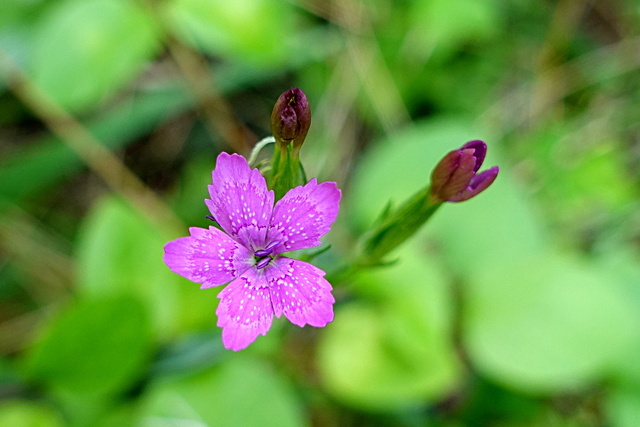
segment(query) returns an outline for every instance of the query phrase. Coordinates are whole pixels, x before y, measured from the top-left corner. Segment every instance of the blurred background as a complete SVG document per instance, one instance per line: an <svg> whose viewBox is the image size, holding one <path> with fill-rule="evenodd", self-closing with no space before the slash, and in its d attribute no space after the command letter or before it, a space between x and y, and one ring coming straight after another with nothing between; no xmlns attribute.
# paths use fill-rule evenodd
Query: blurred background
<svg viewBox="0 0 640 427"><path fill-rule="evenodd" d="M341 0L3 0L0 9L0 426L640 426L640 4L634 0ZM337 181L344 193L340 217L326 239L333 249L316 260L336 289L335 321L323 329L299 328L281 318L247 350L236 353L223 349L216 321L217 289L204 290L169 271L162 261L163 244L186 233L189 226L208 227L204 200L217 154L223 150L247 155L254 143L269 134L270 111L278 95L291 87L301 87L309 97L314 119L301 155L309 177ZM396 204L426 185L433 165L447 152L472 139L484 139L490 148L485 167L501 166L495 185L471 201L443 206L422 232L389 256L392 266L349 275L335 275L341 261L355 253L358 241L389 201Z"/></svg>

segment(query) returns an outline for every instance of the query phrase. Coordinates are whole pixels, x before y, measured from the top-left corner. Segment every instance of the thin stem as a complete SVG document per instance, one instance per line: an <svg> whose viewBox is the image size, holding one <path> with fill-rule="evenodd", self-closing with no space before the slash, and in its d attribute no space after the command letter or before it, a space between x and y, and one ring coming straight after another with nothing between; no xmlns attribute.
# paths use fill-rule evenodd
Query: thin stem
<svg viewBox="0 0 640 427"><path fill-rule="evenodd" d="M0 49L0 72L16 97L35 113L50 130L56 135L73 151L116 193L120 195L142 214L155 224L163 227L184 228L183 224L163 202L134 174L110 151L93 136L89 131L22 72L17 65L4 51Z"/></svg>
<svg viewBox="0 0 640 427"><path fill-rule="evenodd" d="M257 138L235 115L232 108L216 89L216 84L209 70L204 64L204 59L196 53L176 40L169 39L167 43L168 49L184 78L191 92L196 99L205 124L212 135L219 134L228 146L237 152L246 155Z"/></svg>

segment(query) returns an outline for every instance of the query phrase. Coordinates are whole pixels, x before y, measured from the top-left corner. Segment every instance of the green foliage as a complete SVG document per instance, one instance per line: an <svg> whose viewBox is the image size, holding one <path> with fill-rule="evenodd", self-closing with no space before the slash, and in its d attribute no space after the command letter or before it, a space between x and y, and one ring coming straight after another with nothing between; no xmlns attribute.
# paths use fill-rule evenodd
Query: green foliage
<svg viewBox="0 0 640 427"><path fill-rule="evenodd" d="M140 374L150 354L152 341L151 329L143 306L135 299L128 297L107 297L88 301L81 301L64 312L47 326L46 330L30 351L26 363L27 375L34 380L45 384L57 391L89 398L111 394L130 386Z"/></svg>
<svg viewBox="0 0 640 427"><path fill-rule="evenodd" d="M157 51L159 47L158 33L152 18L132 2L121 0L66 0L50 11L41 24L34 41L34 50L32 58L32 71L35 82L62 106L74 110L81 110L100 100L129 81Z"/></svg>
<svg viewBox="0 0 640 427"><path fill-rule="evenodd" d="M637 119L640 115L639 43L640 11L632 2L565 2L412 0L353 2L178 0L150 1L122 0L3 0L0 15L0 426L242 425L511 426L635 426L640 416L640 247ZM188 233L188 226L212 227L204 201L219 151L249 153L252 144L269 134L269 116L277 96L291 87L301 87L309 97L314 120L299 156L308 178L337 181L343 195L339 219L316 254L308 253L334 286L335 320L324 329L299 328L277 319L268 335L238 354L223 349L215 313L219 288L205 290L171 272L162 261L164 243ZM406 201L427 187L432 169L444 154L472 139L484 139L489 148L485 166L500 165L500 174L490 189L468 202L442 205L424 225L404 222L420 204ZM105 161L78 128L88 131L149 193L124 176L105 181ZM382 231L365 245L363 238L384 212L395 220L384 227L408 231L385 247ZM173 224L150 221L149 206L177 216ZM73 117L60 117L38 90ZM359 256L378 267L352 268ZM256 159L258 164L273 154L267 146Z"/></svg>
<svg viewBox="0 0 640 427"><path fill-rule="evenodd" d="M479 369L503 384L541 393L584 388L604 374L627 344L638 336L638 315L621 290L620 284L610 275L561 254L548 253L545 257L511 261L478 274L478 278L470 282L465 319L465 343ZM514 284L513 275L520 277Z"/></svg>
<svg viewBox="0 0 640 427"><path fill-rule="evenodd" d="M51 409L39 404L35 404L21 401L8 401L0 404L0 424L7 426L42 427L61 427L64 425L61 418Z"/></svg>
<svg viewBox="0 0 640 427"><path fill-rule="evenodd" d="M274 369L264 362L250 357L239 356L234 359L201 373L182 378L168 379L151 385L148 396L142 406L141 421L143 425L164 425L161 420L197 420L205 425L226 426L254 425L286 427L306 426L299 400L291 387Z"/></svg>
<svg viewBox="0 0 640 427"><path fill-rule="evenodd" d="M127 295L134 296L146 306L146 311L150 314L155 333L162 338L166 338L186 325L191 327L199 325L213 302L213 298L207 299L196 293L196 289L189 287L184 279L172 273L162 261L163 246L168 239L168 234L160 233L139 214L116 199L107 199L96 206L96 210L87 217L85 227L82 231L82 237L78 242L78 283L80 295L92 298L108 295Z"/></svg>
<svg viewBox="0 0 640 427"><path fill-rule="evenodd" d="M452 323L452 304L448 284L436 265L418 255L415 244L397 254L401 260L391 267L373 269L356 277L355 290L361 298L360 302L349 303L337 310L336 315L341 321L328 326L319 351L320 368L325 385L332 393L351 404L377 411L418 406L425 401L433 401L452 390L460 378L461 370L451 341Z"/></svg>
<svg viewBox="0 0 640 427"><path fill-rule="evenodd" d="M221 56L232 61L238 61L245 65L264 67L277 67L284 63L292 45L291 36L294 32L292 9L288 3L275 0L240 0L229 3L221 0L169 0L163 7L163 14L169 26L174 30L176 35L192 46L212 54Z"/></svg>

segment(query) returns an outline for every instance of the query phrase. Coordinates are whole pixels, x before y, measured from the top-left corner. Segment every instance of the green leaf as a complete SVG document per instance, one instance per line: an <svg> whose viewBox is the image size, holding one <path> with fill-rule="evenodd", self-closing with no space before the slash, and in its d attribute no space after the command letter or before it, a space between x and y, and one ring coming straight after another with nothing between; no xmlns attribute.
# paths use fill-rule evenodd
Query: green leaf
<svg viewBox="0 0 640 427"><path fill-rule="evenodd" d="M59 5L44 19L34 41L32 64L32 73L36 84L40 86L62 106L74 110L82 110L111 94L132 79L156 53L159 47L159 35L152 18L134 2L121 0L67 0Z"/></svg>
<svg viewBox="0 0 640 427"><path fill-rule="evenodd" d="M296 36L293 25L293 10L289 4L276 0L237 0L232 2L217 0L171 0L165 4L167 19L177 36L196 48L250 65L274 68L285 61Z"/></svg>
<svg viewBox="0 0 640 427"><path fill-rule="evenodd" d="M214 293L208 293L208 297L194 284L171 272L163 262L163 247L169 240L165 231L156 229L136 212L116 198L107 198L97 205L87 218L78 243L78 278L79 290L82 295L90 297L99 297L103 295L132 295L142 301L150 315L156 333L163 339L180 330L182 325L180 316L190 319L187 323L191 324L200 322L213 321L210 312L214 311L217 300ZM188 300L193 304L181 311L186 294L196 296Z"/></svg>
<svg viewBox="0 0 640 427"><path fill-rule="evenodd" d="M236 427L234 426L292 427L303 426L307 424L303 418L301 405L290 385L271 367L260 360L240 355L234 355L221 365L202 373L185 378L166 380L152 385L142 409L142 425L169 426L179 423L196 422L202 425Z"/></svg>
<svg viewBox="0 0 640 427"><path fill-rule="evenodd" d="M488 39L496 35L498 27L498 6L492 1L458 0L454 2L444 0L428 0L426 1L414 1L410 15L410 28L409 33L414 39L416 54L427 57L435 52L447 56L453 54L464 43L475 42Z"/></svg>
<svg viewBox="0 0 640 427"><path fill-rule="evenodd" d="M616 388L610 391L605 399L606 412L609 423L607 424L616 427L636 427L640 418L640 388Z"/></svg>
<svg viewBox="0 0 640 427"><path fill-rule="evenodd" d="M418 405L427 400L438 400L451 390L460 375L459 366L451 340L451 304L448 286L434 265L428 261L417 246L409 245L400 255L400 260L392 267L375 269L358 276L356 292L362 297L361 301L336 308L336 321L325 328L319 347L319 366L323 382L329 392L350 404L376 410L393 410Z"/></svg>
<svg viewBox="0 0 640 427"><path fill-rule="evenodd" d="M60 416L55 413L52 409L43 405L24 401L13 400L0 403L0 425L5 426L44 427L61 427L64 425Z"/></svg>
<svg viewBox="0 0 640 427"><path fill-rule="evenodd" d="M149 322L144 307L134 298L122 296L80 301L75 303L50 323L40 339L29 352L26 364L27 373L31 378L45 383L55 391L68 395L81 396L88 398L107 395L123 389L136 380L150 354L151 334Z"/></svg>
<svg viewBox="0 0 640 427"><path fill-rule="evenodd" d="M634 309L616 278L601 270L562 254L550 253L544 256L523 259L511 258L508 262L492 265L470 280L464 314L464 342L476 367L485 374L505 384L533 392L555 392L585 386L603 376L620 354L637 335L635 324L637 320Z"/></svg>

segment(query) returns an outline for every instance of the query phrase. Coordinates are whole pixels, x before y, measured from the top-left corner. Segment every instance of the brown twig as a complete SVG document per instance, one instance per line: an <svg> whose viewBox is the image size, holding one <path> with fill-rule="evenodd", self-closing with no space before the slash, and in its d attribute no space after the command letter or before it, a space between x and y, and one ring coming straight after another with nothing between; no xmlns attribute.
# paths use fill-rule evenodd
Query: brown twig
<svg viewBox="0 0 640 427"><path fill-rule="evenodd" d="M81 124L22 72L15 62L0 48L0 72L16 97L35 113L43 123L88 165L113 191L121 196L149 220L165 229L167 227L184 228L181 222L165 204L134 174L109 150L102 144Z"/></svg>

